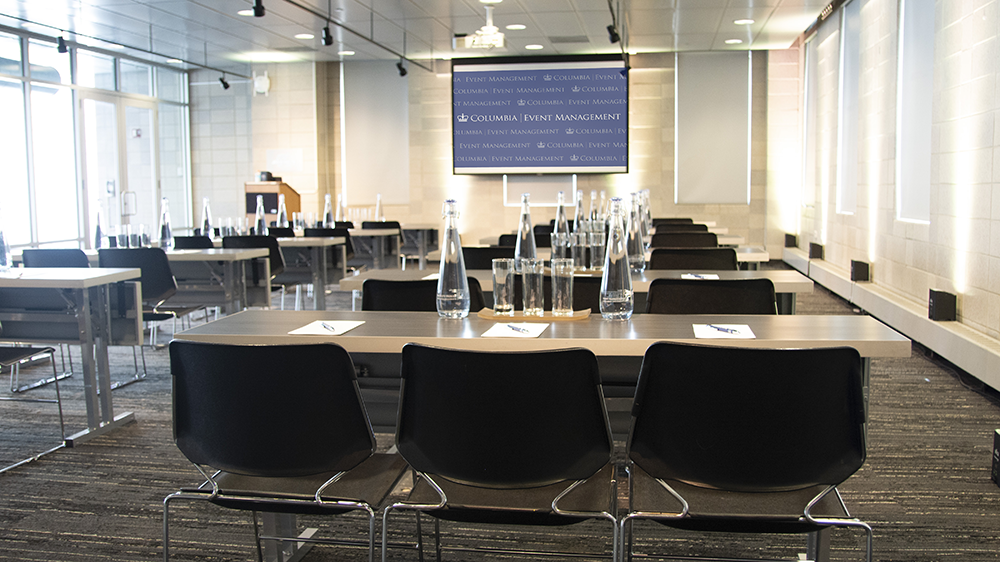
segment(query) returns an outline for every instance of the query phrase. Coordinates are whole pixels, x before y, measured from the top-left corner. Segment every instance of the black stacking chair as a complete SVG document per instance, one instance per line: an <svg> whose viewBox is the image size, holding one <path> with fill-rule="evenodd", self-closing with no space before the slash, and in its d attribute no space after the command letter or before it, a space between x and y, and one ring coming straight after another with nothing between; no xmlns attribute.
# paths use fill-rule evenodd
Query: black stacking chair
<svg viewBox="0 0 1000 562"><path fill-rule="evenodd" d="M0 474L18 466L28 463L46 454L63 447L65 440L65 432L59 385L59 380L54 357L55 349L51 347L0 346L0 368L11 368L11 391L15 393L50 382L54 383L56 399L30 398L19 396L0 396L0 400L9 401L44 403L56 403L58 410L60 433L60 442L55 447L10 465L0 468ZM19 373L20 364L41 355L48 355L53 371L52 380L44 379L35 384L24 387L18 387L17 377ZM0 326L0 333L2 333L2 326Z"/></svg>
<svg viewBox="0 0 1000 562"><path fill-rule="evenodd" d="M391 256L395 253L400 253L400 258L405 259L400 252L402 241L402 230L399 221L363 221L361 229L395 229L397 232L395 239L389 239L388 255ZM380 243L379 237L372 237L372 244ZM374 247L371 254L374 256Z"/></svg>
<svg viewBox="0 0 1000 562"><path fill-rule="evenodd" d="M83 251L79 249L24 249L22 252L22 263L24 267L90 267L89 259Z"/></svg>
<svg viewBox="0 0 1000 562"><path fill-rule="evenodd" d="M706 224L686 223L668 223L666 224L656 225L657 233L666 232L708 232L708 228Z"/></svg>
<svg viewBox="0 0 1000 562"><path fill-rule="evenodd" d="M283 237L295 237L294 229L290 227L268 227L268 235L274 237L278 238Z"/></svg>
<svg viewBox="0 0 1000 562"><path fill-rule="evenodd" d="M417 476L411 492L405 500L385 507L383 523L383 560L386 554L390 514L397 510L413 510L440 520L479 524L566 525L590 519L601 519L611 523L612 548L617 547L615 470L612 461L613 444L595 354L585 349L526 352L483 352L452 350L408 344L402 350L401 387L396 446ZM439 559L442 548L440 534L436 532ZM537 553L518 552L517 560Z"/></svg>
<svg viewBox="0 0 1000 562"><path fill-rule="evenodd" d="M183 249L214 249L214 244L212 239L207 236L201 235L194 236L174 236L174 249L180 250Z"/></svg>
<svg viewBox="0 0 1000 562"><path fill-rule="evenodd" d="M732 248L653 248L648 265L649 269L686 270L738 270L738 263L736 251Z"/></svg>
<svg viewBox="0 0 1000 562"><path fill-rule="evenodd" d="M246 235L248 236L228 236L223 238L223 248L264 248L268 250L268 257L270 269L270 275L272 284L276 276L282 273L285 269L285 261L279 244L275 236ZM276 290L280 291L280 308L284 311L284 299L286 291L286 284L274 283L272 287L272 291ZM257 277L257 269L253 267L253 275ZM300 304L300 299L296 298L296 304Z"/></svg>
<svg viewBox="0 0 1000 562"><path fill-rule="evenodd" d="M345 237L345 248L346 260L349 261L354 258L355 254L353 245L350 234L348 229L354 227L342 227L338 226L337 228L308 228L304 229L304 237ZM339 259L339 252L335 252ZM338 225L343 223L337 223Z"/></svg>
<svg viewBox="0 0 1000 562"><path fill-rule="evenodd" d="M366 279L362 286L362 311L426 311L433 312L437 311L437 280L396 280ZM481 285L475 277L468 277L470 296L470 314L474 314L485 307L485 301Z"/></svg>
<svg viewBox="0 0 1000 562"><path fill-rule="evenodd" d="M538 224L533 226L533 232L536 243L536 247L543 248L551 247L551 235L552 227L548 224Z"/></svg>
<svg viewBox="0 0 1000 562"><path fill-rule="evenodd" d="M601 277L587 277L582 276L573 278L573 308L577 311L585 309L590 309L592 313L600 314L600 295ZM552 287L551 276L547 275L543 279L543 306L545 310L552 310ZM523 279L521 275L515 275L514 300L515 310L523 310Z"/></svg>
<svg viewBox="0 0 1000 562"><path fill-rule="evenodd" d="M207 501L223 508L252 511L258 554L261 558L260 540L339 542L331 539L261 536L257 526L257 511L298 514L335 515L358 510L368 511L368 542L369 562L374 559L375 513L406 469L399 455L374 453L376 444L356 379L354 365L346 350L333 343L305 345L230 345L176 341L170 344L170 361L173 380L173 435L178 448L206 479L202 485L170 494L164 499L164 560L169 560L169 504L178 499Z"/></svg>
<svg viewBox="0 0 1000 562"><path fill-rule="evenodd" d="M170 320L173 324L173 333L177 333L176 322L205 307L201 305L171 307L166 301L177 292L177 284L170 268L168 257L162 248L110 248L98 250L99 267L118 268L137 268L141 270L141 294L143 302L142 319L150 327L150 345L155 347L157 336L157 323ZM142 361L142 372L138 371L131 379L113 384L111 388L117 388L145 378L146 374L146 365L143 346L139 344Z"/></svg>
<svg viewBox="0 0 1000 562"><path fill-rule="evenodd" d="M668 314L777 314L775 291L773 283L769 278L758 279L655 279L650 283L647 295L645 313Z"/></svg>
<svg viewBox="0 0 1000 562"><path fill-rule="evenodd" d="M718 247L717 234L709 232L658 232L651 237L651 248L711 248Z"/></svg>
<svg viewBox="0 0 1000 562"><path fill-rule="evenodd" d="M514 247L462 247L464 263L467 270L492 270L492 260L499 258L508 258L513 259L514 255Z"/></svg>
<svg viewBox="0 0 1000 562"><path fill-rule="evenodd" d="M517 239L517 234L504 234L499 236L498 241L498 246L503 247L508 247L515 248Z"/></svg>
<svg viewBox="0 0 1000 562"><path fill-rule="evenodd" d="M872 531L867 524L851 517L836 487L862 467L866 457L865 423L861 358L854 348L794 349L758 349L692 345L660 342L649 347L642 363L632 411L632 424L627 443L629 482L629 512L620 519L621 535L633 520L649 519L671 527L694 531L748 533L813 533L836 526L861 527L866 533L868 562L872 555Z"/></svg>
<svg viewBox="0 0 1000 562"><path fill-rule="evenodd" d="M353 221L335 221L335 228L339 229L343 228L344 229L351 229L355 228Z"/></svg>

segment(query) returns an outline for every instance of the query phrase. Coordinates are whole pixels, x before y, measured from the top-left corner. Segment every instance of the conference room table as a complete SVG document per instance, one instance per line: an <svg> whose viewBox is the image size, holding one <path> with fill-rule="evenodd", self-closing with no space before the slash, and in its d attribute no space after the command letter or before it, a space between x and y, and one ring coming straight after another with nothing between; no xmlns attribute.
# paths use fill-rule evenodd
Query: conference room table
<svg viewBox="0 0 1000 562"><path fill-rule="evenodd" d="M429 252L439 249L437 240L439 225L430 224L406 223L401 225L403 241L403 246L414 246L417 252L418 264L418 269L423 270L427 267L428 256Z"/></svg>
<svg viewBox="0 0 1000 562"><path fill-rule="evenodd" d="M732 235L725 233L717 233L718 246L731 247L738 247L745 243L744 237L737 235ZM496 245L500 238L496 236L488 236L486 237L482 237L478 240L480 245ZM729 229L722 228L718 230L727 230Z"/></svg>
<svg viewBox="0 0 1000 562"><path fill-rule="evenodd" d="M115 414L112 399L108 345L140 345L142 341L140 284L140 269L104 268L14 268L0 275L0 320L3 330L0 341L54 345L65 343L80 344L87 420L87 428L64 438L66 446L73 447L136 420L132 411Z"/></svg>
<svg viewBox="0 0 1000 562"><path fill-rule="evenodd" d="M640 273L632 275L632 280L636 311L644 311L646 295L650 284L653 280L662 278L673 279L691 278L748 279L766 278L771 280L775 287L777 309L779 314L795 314L796 294L813 292L814 282L796 270L713 271L653 270L647 269ZM372 279L402 281L407 280L437 279L437 272L406 270L375 270L363 272L357 275L343 278L340 283L340 289L344 291L362 291L364 280ZM466 274L477 279L484 293L491 294L493 289L492 270L470 270ZM576 277L601 277L601 271L586 270L575 274ZM487 294L487 303L493 299ZM361 301L355 297L354 302Z"/></svg>
<svg viewBox="0 0 1000 562"><path fill-rule="evenodd" d="M370 228L364 229L354 228L348 231L354 242L356 255L360 252L370 252L374 269L382 269L394 265L390 264L391 250L390 238L401 236L400 230L395 228L384 228L380 229Z"/></svg>
<svg viewBox="0 0 1000 562"><path fill-rule="evenodd" d="M768 252L762 248L749 246L736 247L737 261L741 269L758 270L760 263L769 261L770 257ZM537 257L547 260L551 259L551 248L537 248L536 253ZM440 251L435 251L428 254L428 260L433 261L440 261ZM650 258L651 252L647 250L646 255L647 264ZM467 244L463 247L475 247Z"/></svg>

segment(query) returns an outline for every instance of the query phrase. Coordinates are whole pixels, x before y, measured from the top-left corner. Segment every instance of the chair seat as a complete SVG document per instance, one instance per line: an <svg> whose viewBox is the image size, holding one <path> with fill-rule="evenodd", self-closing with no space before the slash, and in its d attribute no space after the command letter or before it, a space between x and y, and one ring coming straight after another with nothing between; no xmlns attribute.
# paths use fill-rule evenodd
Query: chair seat
<svg viewBox="0 0 1000 562"><path fill-rule="evenodd" d="M7 367L19 362L41 354L54 354L55 349L51 347L0 347L0 366Z"/></svg>
<svg viewBox="0 0 1000 562"><path fill-rule="evenodd" d="M432 516L446 520L479 523L540 525L568 525L594 517L556 514L551 506L553 500L573 482L567 481L534 488L485 488L457 483L441 477L433 478L447 495L448 503L445 508L424 511ZM588 512L598 512L613 509L615 498L609 496L609 487L614 479L614 465L609 463L562 499L558 503L560 510ZM439 500L438 493L422 478L417 481L407 502L436 504Z"/></svg>
<svg viewBox="0 0 1000 562"><path fill-rule="evenodd" d="M310 514L334 514L354 510L355 507L345 508L332 503L326 505L315 503L315 493L323 483L336 474L332 472L296 478L279 478L248 476L222 472L216 477L221 496L209 501L223 507L287 513ZM323 498L328 501L344 500L379 505L385 498L402 476L407 466L404 460L397 454L385 454L375 453L326 489ZM182 489L186 493L209 493L211 487ZM292 505L288 501L304 503Z"/></svg>
<svg viewBox="0 0 1000 562"><path fill-rule="evenodd" d="M653 519L658 523L678 529L715 532L772 533L804 533L816 531L827 527L809 522L803 518L802 507L827 488L822 485L784 492L769 492L765 493L724 491L696 486L674 480L666 480L668 484L688 502L689 512L685 518ZM630 498L633 511L667 512L674 508L679 513L682 505L654 479L634 463L629 469L633 476ZM831 491L811 511L812 517L846 519L851 517L844 509L835 492Z"/></svg>

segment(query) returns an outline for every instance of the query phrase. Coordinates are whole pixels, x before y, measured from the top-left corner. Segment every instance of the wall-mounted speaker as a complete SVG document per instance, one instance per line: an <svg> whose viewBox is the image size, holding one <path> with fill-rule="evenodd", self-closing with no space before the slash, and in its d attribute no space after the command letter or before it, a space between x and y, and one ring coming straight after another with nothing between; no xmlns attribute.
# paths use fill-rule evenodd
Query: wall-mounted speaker
<svg viewBox="0 0 1000 562"><path fill-rule="evenodd" d="M809 247L809 259L815 259L824 260L824 246L820 244L810 242Z"/></svg>
<svg viewBox="0 0 1000 562"><path fill-rule="evenodd" d="M866 282L871 281L871 265L867 262L856 260L851 260L851 280L855 282Z"/></svg>
<svg viewBox="0 0 1000 562"><path fill-rule="evenodd" d="M786 233L785 236L784 247L789 248L794 248L798 246L798 237L794 234L790 234Z"/></svg>
<svg viewBox="0 0 1000 562"><path fill-rule="evenodd" d="M957 295L948 292L931 289L929 292L929 303L928 314L930 319L936 321L953 321L957 320Z"/></svg>

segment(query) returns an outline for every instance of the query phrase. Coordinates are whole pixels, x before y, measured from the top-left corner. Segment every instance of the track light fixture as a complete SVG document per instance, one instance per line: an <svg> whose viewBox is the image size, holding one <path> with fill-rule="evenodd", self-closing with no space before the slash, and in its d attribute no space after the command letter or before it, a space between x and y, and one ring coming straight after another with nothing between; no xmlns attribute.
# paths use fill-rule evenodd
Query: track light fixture
<svg viewBox="0 0 1000 562"><path fill-rule="evenodd" d="M399 62L397 62L396 66L401 77L405 77L406 76L408 71L407 70L406 66L405 66L402 58L400 58Z"/></svg>
<svg viewBox="0 0 1000 562"><path fill-rule="evenodd" d="M263 0L255 0L253 8L253 13L254 17L263 17L265 14L265 9L263 5Z"/></svg>
<svg viewBox="0 0 1000 562"><path fill-rule="evenodd" d="M60 53L68 53L69 49L65 40L61 35L57 39L57 51Z"/></svg>
<svg viewBox="0 0 1000 562"><path fill-rule="evenodd" d="M329 46L333 44L333 38L330 32L329 26L322 27L322 35L321 37L322 45Z"/></svg>
<svg viewBox="0 0 1000 562"><path fill-rule="evenodd" d="M609 40L612 44L620 42L620 36L616 28L615 24L611 24L606 27L609 35Z"/></svg>
<svg viewBox="0 0 1000 562"><path fill-rule="evenodd" d="M221 82L221 86L224 90L228 90L230 88L230 84L226 81L224 74L223 76L219 78L220 84Z"/></svg>

